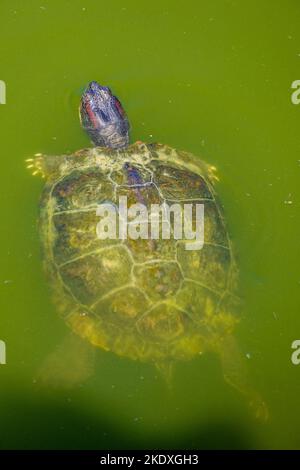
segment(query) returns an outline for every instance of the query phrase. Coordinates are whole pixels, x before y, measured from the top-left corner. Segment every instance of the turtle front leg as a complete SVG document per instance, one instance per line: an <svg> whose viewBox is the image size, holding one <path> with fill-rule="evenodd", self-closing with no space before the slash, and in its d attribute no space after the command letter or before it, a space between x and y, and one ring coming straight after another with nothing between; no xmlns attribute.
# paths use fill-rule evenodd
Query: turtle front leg
<svg viewBox="0 0 300 470"><path fill-rule="evenodd" d="M234 337L230 336L223 339L220 345L220 353L223 369L224 377L227 382L245 396L251 409L252 409L256 418L261 421L266 421L269 416L268 408L265 402L258 392L251 385L249 380L246 362L241 353Z"/></svg>
<svg viewBox="0 0 300 470"><path fill-rule="evenodd" d="M43 155L38 153L34 155L34 158L29 158L25 160L26 164L26 168L30 170L31 171L33 176L38 175L43 177L41 178L45 178L45 173L43 169Z"/></svg>
<svg viewBox="0 0 300 470"><path fill-rule="evenodd" d="M31 171L33 176L37 175L43 178L49 178L57 173L62 162L62 157L60 156L44 155L40 153L36 153L33 158L29 158L25 160L27 168Z"/></svg>

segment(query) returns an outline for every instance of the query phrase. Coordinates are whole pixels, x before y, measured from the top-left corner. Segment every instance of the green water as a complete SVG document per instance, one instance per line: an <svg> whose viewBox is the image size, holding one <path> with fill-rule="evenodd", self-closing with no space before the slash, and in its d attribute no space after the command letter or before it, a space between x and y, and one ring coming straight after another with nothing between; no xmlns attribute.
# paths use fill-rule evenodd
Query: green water
<svg viewBox="0 0 300 470"><path fill-rule="evenodd" d="M297 0L229 1L139 1L45 0L15 1L2 0L0 7L0 77L7 85L7 103L0 106L1 204L0 283L1 297L0 339L5 340L7 348L7 365L0 365L0 448L210 448L300 448L300 367L291 363L291 342L300 337L300 262L299 244L300 106L291 104L291 83L300 77L300 6ZM89 145L88 139L80 129L77 108L82 88L92 78L112 87L126 108L133 127L132 140L159 141L194 152L218 167L220 179L218 191L224 203L230 231L238 252L245 317L236 334L242 353L246 355L252 382L268 403L270 418L266 423L255 422L242 397L224 382L219 361L211 354L177 367L171 394L151 367L98 351L95 376L72 390L46 390L34 381L36 370L67 334L67 329L53 307L42 271L36 223L38 199L43 183L25 170L24 159L37 152L59 154Z"/></svg>

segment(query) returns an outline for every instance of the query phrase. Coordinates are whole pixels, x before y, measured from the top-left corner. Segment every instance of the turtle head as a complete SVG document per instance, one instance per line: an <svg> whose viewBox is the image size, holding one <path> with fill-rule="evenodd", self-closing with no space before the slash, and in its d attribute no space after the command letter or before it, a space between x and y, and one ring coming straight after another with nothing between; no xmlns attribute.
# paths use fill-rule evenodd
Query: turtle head
<svg viewBox="0 0 300 470"><path fill-rule="evenodd" d="M91 81L85 90L81 98L79 113L82 127L89 135L93 143L97 146L111 147L116 149L126 147L129 143L129 122L126 114L119 100L114 96L109 88L101 85L94 81Z"/></svg>

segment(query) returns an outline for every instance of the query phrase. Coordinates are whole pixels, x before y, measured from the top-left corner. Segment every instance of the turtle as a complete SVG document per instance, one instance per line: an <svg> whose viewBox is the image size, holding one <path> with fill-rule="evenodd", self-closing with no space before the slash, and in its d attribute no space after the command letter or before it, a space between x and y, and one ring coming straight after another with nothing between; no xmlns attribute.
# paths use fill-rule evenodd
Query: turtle
<svg viewBox="0 0 300 470"><path fill-rule="evenodd" d="M215 190L215 184L218 179L215 167L186 151L181 151L164 144L138 141L130 145L130 124L123 107L110 88L93 81L89 83L81 97L79 111L81 126L91 139L94 146L60 156L37 154L27 161L29 169L47 179L40 201L40 218L39 223L44 267L51 285L54 301L60 314L75 336L79 336L84 343L119 356L153 364L170 382L174 363L194 359L206 351L216 352L220 357L225 379L246 396L258 416L266 416L266 404L248 382L245 362L234 337L234 331L241 318L238 291L238 269L231 240L228 233L222 207ZM120 200L125 198L129 207L159 208L159 216L169 223L169 237L151 237L150 216L143 221L143 230L134 238L115 229L113 237L108 227L99 237L100 207L115 215L114 221L120 228ZM202 245L185 236L175 236L171 217L166 217L166 207L176 207L177 215L183 214L187 204L193 204L203 208ZM133 216L125 221L126 230L137 222ZM192 210L190 223L194 226L198 221ZM141 223L142 211L138 210L135 214ZM75 371L80 368L77 360Z"/></svg>

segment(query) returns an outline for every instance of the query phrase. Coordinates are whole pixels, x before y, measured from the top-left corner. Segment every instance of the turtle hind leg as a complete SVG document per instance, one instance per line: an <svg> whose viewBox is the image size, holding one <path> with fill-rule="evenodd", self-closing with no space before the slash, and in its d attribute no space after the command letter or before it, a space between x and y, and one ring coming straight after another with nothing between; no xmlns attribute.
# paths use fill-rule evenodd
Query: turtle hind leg
<svg viewBox="0 0 300 470"><path fill-rule="evenodd" d="M236 342L235 338L231 336L222 340L221 345L220 353L224 376L225 380L233 387L238 390L241 394L245 396L256 418L261 421L265 421L269 418L268 408L265 402L258 392L251 386L248 375L246 361L243 357Z"/></svg>
<svg viewBox="0 0 300 470"><path fill-rule="evenodd" d="M70 333L45 360L42 366L38 371L36 379L37 383L48 386L52 388L60 388L65 389L74 387L84 382L94 374L95 348L75 334Z"/></svg>

